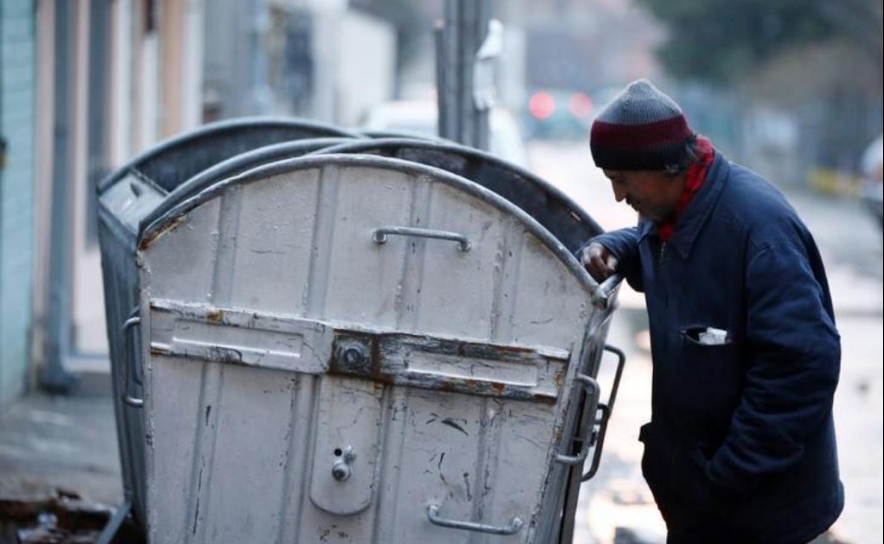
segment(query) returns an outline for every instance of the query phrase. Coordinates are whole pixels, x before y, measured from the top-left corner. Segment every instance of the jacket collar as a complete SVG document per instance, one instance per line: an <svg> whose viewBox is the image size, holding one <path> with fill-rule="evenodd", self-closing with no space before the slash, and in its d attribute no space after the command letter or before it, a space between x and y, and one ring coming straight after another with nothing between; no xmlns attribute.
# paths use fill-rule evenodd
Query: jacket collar
<svg viewBox="0 0 884 544"><path fill-rule="evenodd" d="M727 171L727 162L717 149L714 160L708 172L702 187L688 205L682 217L676 222L669 246L677 251L682 258L687 259L690 255L694 244L702 228L719 198L724 187ZM656 225L651 221L642 220L639 226L639 241L648 236L658 236Z"/></svg>

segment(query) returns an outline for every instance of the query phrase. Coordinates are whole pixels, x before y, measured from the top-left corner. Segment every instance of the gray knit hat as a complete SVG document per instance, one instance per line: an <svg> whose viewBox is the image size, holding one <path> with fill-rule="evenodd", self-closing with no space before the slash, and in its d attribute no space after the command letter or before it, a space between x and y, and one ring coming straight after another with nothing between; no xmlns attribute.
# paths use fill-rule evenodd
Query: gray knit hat
<svg viewBox="0 0 884 544"><path fill-rule="evenodd" d="M598 116L591 127L590 144L593 159L598 167L609 170L669 170L681 168L688 163L686 143L697 137L689 127L680 107L668 96L662 92L646 79L641 79L631 83L606 106Z"/></svg>

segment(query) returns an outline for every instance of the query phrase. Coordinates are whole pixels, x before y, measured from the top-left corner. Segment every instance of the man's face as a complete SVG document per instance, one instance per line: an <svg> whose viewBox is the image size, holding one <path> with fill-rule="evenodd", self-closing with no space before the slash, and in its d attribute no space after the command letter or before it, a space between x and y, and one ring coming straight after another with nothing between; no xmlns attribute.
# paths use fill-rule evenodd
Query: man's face
<svg viewBox="0 0 884 544"><path fill-rule="evenodd" d="M658 171L620 171L604 170L604 175L610 179L615 197L618 202L624 201L633 208L643 217L659 223L668 219L675 213L684 185L685 179L684 175L673 175Z"/></svg>

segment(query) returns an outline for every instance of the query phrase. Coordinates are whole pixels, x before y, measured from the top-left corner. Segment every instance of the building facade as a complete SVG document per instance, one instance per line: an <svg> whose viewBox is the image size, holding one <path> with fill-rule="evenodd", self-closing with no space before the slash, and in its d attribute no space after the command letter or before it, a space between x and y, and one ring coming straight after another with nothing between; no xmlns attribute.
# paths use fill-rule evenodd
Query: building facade
<svg viewBox="0 0 884 544"><path fill-rule="evenodd" d="M34 254L33 188L34 164L35 17L33 0L3 0L0 4L0 410L25 390L29 356L29 349L27 339L31 315L31 301Z"/></svg>

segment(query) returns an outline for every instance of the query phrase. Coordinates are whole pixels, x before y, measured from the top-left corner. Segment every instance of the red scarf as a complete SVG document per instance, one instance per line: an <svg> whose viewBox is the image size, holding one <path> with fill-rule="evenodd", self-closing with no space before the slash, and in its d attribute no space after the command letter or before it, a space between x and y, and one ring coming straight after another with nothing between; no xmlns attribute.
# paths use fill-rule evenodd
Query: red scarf
<svg viewBox="0 0 884 544"><path fill-rule="evenodd" d="M669 219L657 225L657 231L659 236L664 242L668 242L672 237L675 225L680 218L690 202L702 186L706 178L709 169L714 159L714 149L709 139L698 135L696 148L699 154L698 160L691 162L687 169L685 185L674 215Z"/></svg>

